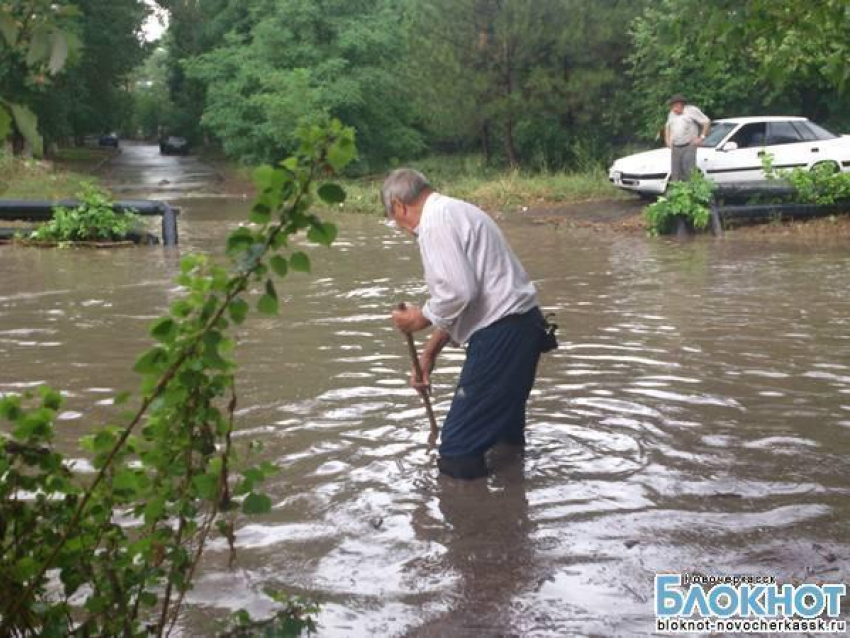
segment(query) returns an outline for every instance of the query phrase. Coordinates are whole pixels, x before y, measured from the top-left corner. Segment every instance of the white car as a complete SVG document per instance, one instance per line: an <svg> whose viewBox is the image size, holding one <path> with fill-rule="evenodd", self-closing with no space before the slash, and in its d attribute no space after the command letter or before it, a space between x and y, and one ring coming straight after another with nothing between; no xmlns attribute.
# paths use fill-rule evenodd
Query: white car
<svg viewBox="0 0 850 638"><path fill-rule="evenodd" d="M697 166L707 178L721 184L762 181L766 179L762 166L762 157L769 152L773 157L773 167L777 169L810 168L823 163L843 172L850 172L850 135L839 136L802 117L766 116L721 119L713 122L709 134L697 150ZM662 194L666 191L670 171L671 152L667 147L618 158L609 169L609 179L615 186L646 196Z"/></svg>

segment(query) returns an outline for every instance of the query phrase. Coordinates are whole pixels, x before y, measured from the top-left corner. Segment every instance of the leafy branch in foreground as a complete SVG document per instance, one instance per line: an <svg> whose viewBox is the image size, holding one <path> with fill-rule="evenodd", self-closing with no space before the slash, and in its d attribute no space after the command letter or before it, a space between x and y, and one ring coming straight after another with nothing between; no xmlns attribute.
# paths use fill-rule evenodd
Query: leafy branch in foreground
<svg viewBox="0 0 850 638"><path fill-rule="evenodd" d="M675 224L678 219L684 219L690 221L694 228L700 230L706 228L710 221L710 206L714 184L705 178L700 171L695 170L688 181L680 182L669 182L665 195L646 208L645 215L649 228L650 234L655 235L670 233L675 229Z"/></svg>
<svg viewBox="0 0 850 638"><path fill-rule="evenodd" d="M139 408L122 416L122 424L99 428L84 440L95 470L93 477L82 477L68 469L68 462L53 448L54 420L63 400L58 392L44 387L35 395L8 395L0 399L0 418L10 424L8 434L0 433L0 589L0 636L167 635L173 630L207 542L214 533L222 534L233 550L236 509L246 514L268 513L273 503L260 486L277 469L267 462L241 468L237 477L231 477L237 457L231 442L236 404L233 329L245 321L250 309L249 296L254 286L263 289L255 305L260 313L277 314L279 303L274 277L311 269L307 254L289 249L289 238L305 230L309 240L330 246L337 229L309 212L315 194L331 205L344 200L345 192L334 183L314 184L345 167L355 156L354 132L335 121L326 126L301 130L299 151L276 166L261 167L254 173L259 193L249 215L252 225L239 228L227 238L230 271L200 254L184 257L178 281L186 293L150 329L157 344L139 357L134 369L143 376ZM115 399L118 404L128 401L126 394Z"/></svg>

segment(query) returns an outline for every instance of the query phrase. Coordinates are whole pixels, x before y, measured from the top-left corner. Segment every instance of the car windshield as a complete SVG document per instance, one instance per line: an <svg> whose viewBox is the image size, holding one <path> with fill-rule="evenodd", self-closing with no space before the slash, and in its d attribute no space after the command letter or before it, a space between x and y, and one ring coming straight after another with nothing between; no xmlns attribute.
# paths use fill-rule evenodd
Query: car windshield
<svg viewBox="0 0 850 638"><path fill-rule="evenodd" d="M703 141L701 145L703 147L716 147L736 125L728 122L713 122L709 133Z"/></svg>

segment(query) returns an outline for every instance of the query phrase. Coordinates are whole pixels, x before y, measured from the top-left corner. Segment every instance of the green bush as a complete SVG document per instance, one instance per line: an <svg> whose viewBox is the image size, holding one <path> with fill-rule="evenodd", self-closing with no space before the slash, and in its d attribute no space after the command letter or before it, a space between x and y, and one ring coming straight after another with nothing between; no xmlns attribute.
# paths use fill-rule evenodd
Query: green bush
<svg viewBox="0 0 850 638"><path fill-rule="evenodd" d="M666 194L646 208L645 214L650 233L655 236L672 232L675 227L677 219L682 218L688 221L698 230L704 229L708 226L710 219L710 204L715 184L708 180L698 171L694 171L689 181L669 183Z"/></svg>
<svg viewBox="0 0 850 638"><path fill-rule="evenodd" d="M30 235L30 239L38 241L55 241L59 242L80 241L115 241L125 239L128 233L138 227L140 223L138 216L128 213L116 213L113 209L113 202L105 192L92 184L86 184L78 195L79 205L75 208L55 207L53 219L40 227Z"/></svg>
<svg viewBox="0 0 850 638"><path fill-rule="evenodd" d="M796 168L791 171L779 171L778 175L792 184L796 190L795 199L800 203L824 205L831 205L841 201L850 200L850 173L844 173L835 170L833 166L826 163L814 166L812 170Z"/></svg>

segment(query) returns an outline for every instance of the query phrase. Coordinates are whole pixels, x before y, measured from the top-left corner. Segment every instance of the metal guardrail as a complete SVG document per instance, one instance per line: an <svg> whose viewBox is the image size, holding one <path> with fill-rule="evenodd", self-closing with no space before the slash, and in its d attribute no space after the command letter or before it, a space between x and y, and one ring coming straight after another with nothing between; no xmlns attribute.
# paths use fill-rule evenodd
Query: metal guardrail
<svg viewBox="0 0 850 638"><path fill-rule="evenodd" d="M775 219L786 220L810 219L827 216L843 210L850 210L850 203L821 205L805 204L781 200L792 198L796 193L794 186L784 181L772 182L746 182L719 185L715 187L711 209L711 230L714 235L722 235L726 227L735 222L753 223L768 222ZM778 201L768 202L740 203L759 196L771 198Z"/></svg>
<svg viewBox="0 0 850 638"><path fill-rule="evenodd" d="M177 245L179 240L177 220L180 210L164 202L152 200L121 200L115 202L113 207L116 212L130 212L143 216L161 216L162 243L167 246ZM37 200L0 200L0 220L15 221L49 221L53 216L54 207L62 207L73 208L79 205L79 201L75 199L65 199L57 201Z"/></svg>

